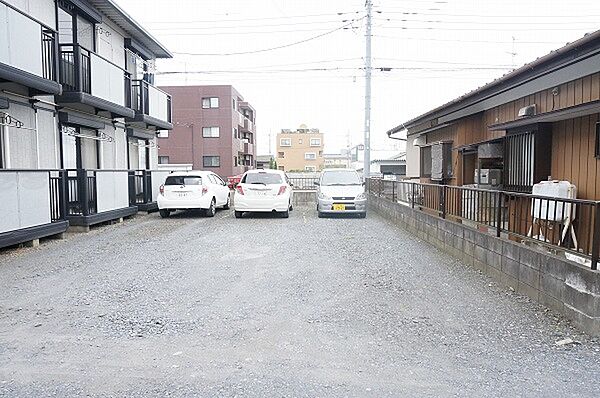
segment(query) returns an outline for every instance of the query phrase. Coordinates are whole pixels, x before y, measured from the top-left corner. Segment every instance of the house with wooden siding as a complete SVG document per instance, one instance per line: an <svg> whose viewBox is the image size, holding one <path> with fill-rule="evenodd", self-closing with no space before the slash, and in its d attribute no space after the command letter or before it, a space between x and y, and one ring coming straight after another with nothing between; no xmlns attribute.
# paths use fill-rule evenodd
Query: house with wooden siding
<svg viewBox="0 0 600 398"><path fill-rule="evenodd" d="M460 220L477 218L477 224L495 225L498 237L507 230L509 238L519 239L537 236L539 240L569 249L578 254L591 255L595 265L600 247L600 236L593 237L594 220L600 219L597 204L584 201L600 201L600 30L577 40L452 101L398 125L387 132L390 137L407 134L407 175L415 181L424 184L431 197L413 198L420 205L444 215L452 213ZM573 196L578 202L541 201L531 196L533 187L544 181L568 181ZM500 195L465 190L473 188L504 193ZM502 198L501 203L486 202L486 198ZM553 211L573 213L565 215L547 214ZM562 219L560 226L550 220ZM437 186L449 187L442 192ZM484 209L490 213L482 216ZM421 205L429 200L430 205Z"/></svg>
<svg viewBox="0 0 600 398"><path fill-rule="evenodd" d="M502 154L495 166L502 169L502 189L530 192L533 185L543 180L553 179L570 181L577 186L577 197L585 199L600 199L600 159L598 126L600 110L600 31L596 31L508 74L484 86L417 117L403 123L387 132L388 136L406 132L408 139L407 163L411 164L409 176L424 182L440 182L451 185L475 184L475 171L483 160L478 157L478 147L495 143L502 144ZM447 154L444 177L431 179L431 150L437 143Z"/></svg>

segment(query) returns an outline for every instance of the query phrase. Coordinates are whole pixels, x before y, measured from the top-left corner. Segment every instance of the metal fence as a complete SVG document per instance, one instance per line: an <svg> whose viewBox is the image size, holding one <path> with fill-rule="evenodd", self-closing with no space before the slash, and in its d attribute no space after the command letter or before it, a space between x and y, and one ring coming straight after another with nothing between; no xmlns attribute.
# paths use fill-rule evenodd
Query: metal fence
<svg viewBox="0 0 600 398"><path fill-rule="evenodd" d="M427 184L410 181L391 181L371 178L367 182L367 189L371 194L397 202L442 218L454 220L480 229L484 228L499 237L505 234L509 237L538 242L546 246L589 258L592 269L596 270L600 252L600 201L551 197L522 193L474 188L468 187Z"/></svg>
<svg viewBox="0 0 600 398"><path fill-rule="evenodd" d="M293 183L293 190L316 190L316 186L315 183L319 181L319 177L287 177L292 185Z"/></svg>

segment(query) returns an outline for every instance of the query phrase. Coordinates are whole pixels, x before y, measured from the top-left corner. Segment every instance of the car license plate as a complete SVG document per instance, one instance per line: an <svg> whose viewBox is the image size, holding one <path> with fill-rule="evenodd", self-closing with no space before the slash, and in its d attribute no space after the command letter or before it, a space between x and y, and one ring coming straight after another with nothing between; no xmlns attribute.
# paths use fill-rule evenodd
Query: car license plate
<svg viewBox="0 0 600 398"><path fill-rule="evenodd" d="M336 211L345 211L346 209L346 208L345 204L333 204L333 210Z"/></svg>
<svg viewBox="0 0 600 398"><path fill-rule="evenodd" d="M188 195L188 193L186 192L180 192L179 194L178 192L178 197L182 198L183 197L187 197Z"/></svg>

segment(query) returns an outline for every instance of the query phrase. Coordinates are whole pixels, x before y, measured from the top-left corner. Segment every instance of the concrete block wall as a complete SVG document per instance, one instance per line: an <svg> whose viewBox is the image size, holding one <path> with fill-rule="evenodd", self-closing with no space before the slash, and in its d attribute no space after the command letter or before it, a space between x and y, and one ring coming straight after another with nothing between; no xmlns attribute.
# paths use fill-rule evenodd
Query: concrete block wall
<svg viewBox="0 0 600 398"><path fill-rule="evenodd" d="M518 293L525 295L572 320L577 327L593 336L600 336L600 271L596 271L526 245L490 235L458 223L436 217L408 206L370 195L369 200L370 209L380 214L425 241L485 273L498 282L514 288Z"/></svg>

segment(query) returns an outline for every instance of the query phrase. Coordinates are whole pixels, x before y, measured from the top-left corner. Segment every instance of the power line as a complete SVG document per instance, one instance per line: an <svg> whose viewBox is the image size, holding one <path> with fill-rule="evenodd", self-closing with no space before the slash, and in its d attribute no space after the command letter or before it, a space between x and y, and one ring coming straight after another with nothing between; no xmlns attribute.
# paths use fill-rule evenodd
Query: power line
<svg viewBox="0 0 600 398"><path fill-rule="evenodd" d="M313 21L274 24L246 25L213 26L187 26L174 28L172 27L167 27L153 28L152 31L173 30L173 29L180 30L204 30L227 29L233 29L256 28L274 27L291 26L306 25L325 24L329 24L336 23L336 24L349 22L357 20L355 19L347 19L343 20Z"/></svg>
<svg viewBox="0 0 600 398"><path fill-rule="evenodd" d="M346 27L351 25L355 22L353 21L337 28L321 34L314 36L298 41L274 47L256 50L239 52L223 53L198 53L176 52L172 52L175 54L182 55L205 56L226 56L237 55L252 54L266 52L276 50L293 46L317 39L318 38L323 37L338 31L342 30Z"/></svg>
<svg viewBox="0 0 600 398"><path fill-rule="evenodd" d="M378 28L389 29L414 30L421 30L444 31L491 31L500 32L523 31L571 31L592 30L596 30L598 27L590 27L589 29L583 28L537 28L525 27L521 28L517 27L504 29L492 28L493 29L477 28L458 28L442 27L400 26L395 26L377 25Z"/></svg>
<svg viewBox="0 0 600 398"><path fill-rule="evenodd" d="M491 43L508 44L512 44L512 41L505 41L483 40L456 39L444 39L432 38L404 37L396 36L378 35L374 35L374 37L393 39L400 40L419 40L428 41L451 42L479 43ZM564 45L564 42L542 41L526 41L516 40L515 43L518 44L555 44Z"/></svg>
<svg viewBox="0 0 600 398"><path fill-rule="evenodd" d="M292 16L269 17L251 18L236 19L208 20L198 20L176 21L146 21L146 23L155 24L171 24L194 23L203 23L226 22L242 22L249 21L272 20L283 19L304 18L309 17L332 16L340 16L350 14L358 14L362 11L349 11L347 12L324 13L322 14L311 14Z"/></svg>
<svg viewBox="0 0 600 398"><path fill-rule="evenodd" d="M596 21L556 21L542 22L528 21L524 22L516 21L517 22L509 21L470 21L442 20L424 20L410 19L388 18L373 18L378 21L383 21L406 22L411 23L415 22L420 23L429 23L452 24L486 25L529 25L527 26L536 25L572 25L588 23L593 23Z"/></svg>

